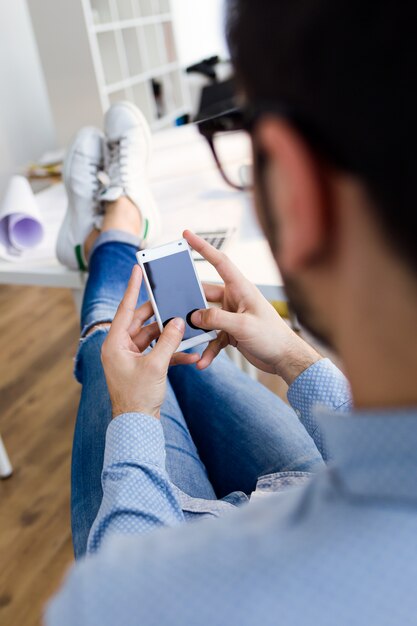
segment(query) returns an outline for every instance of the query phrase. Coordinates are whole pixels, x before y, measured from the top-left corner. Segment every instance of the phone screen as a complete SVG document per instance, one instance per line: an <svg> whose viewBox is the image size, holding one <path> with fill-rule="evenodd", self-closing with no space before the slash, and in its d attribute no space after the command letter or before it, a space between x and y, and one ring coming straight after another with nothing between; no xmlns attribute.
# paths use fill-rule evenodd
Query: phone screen
<svg viewBox="0 0 417 626"><path fill-rule="evenodd" d="M192 312L206 307L195 273L189 253L185 251L143 263L145 268L161 319L164 327L173 317L180 317L185 320L186 326L183 341L205 333L206 331L193 326L190 319Z"/></svg>

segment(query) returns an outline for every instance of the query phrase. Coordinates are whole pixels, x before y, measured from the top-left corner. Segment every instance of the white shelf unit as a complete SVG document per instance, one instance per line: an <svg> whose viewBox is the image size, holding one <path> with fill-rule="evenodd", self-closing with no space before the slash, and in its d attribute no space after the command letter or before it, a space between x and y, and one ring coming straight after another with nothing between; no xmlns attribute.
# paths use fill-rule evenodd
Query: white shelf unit
<svg viewBox="0 0 417 626"><path fill-rule="evenodd" d="M190 99L187 86L178 59L170 0L66 0L27 0L45 76L59 144L65 146L80 126L91 124L101 126L103 114L112 103L122 100L128 100L138 105L155 131L172 125L176 119L190 111Z"/></svg>

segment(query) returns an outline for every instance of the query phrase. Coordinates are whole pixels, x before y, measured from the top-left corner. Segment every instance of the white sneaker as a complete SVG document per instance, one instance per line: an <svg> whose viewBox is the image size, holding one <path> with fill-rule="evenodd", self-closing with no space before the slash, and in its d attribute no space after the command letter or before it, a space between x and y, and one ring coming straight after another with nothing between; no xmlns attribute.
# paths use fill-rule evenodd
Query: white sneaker
<svg viewBox="0 0 417 626"><path fill-rule="evenodd" d="M61 263L71 269L85 271L87 270L87 264L85 259L83 245L86 238L95 225L99 207L96 197L100 187L98 176L103 167L103 159L104 135L100 130L90 127L85 127L78 132L66 155L63 170L63 176L68 198L68 205L67 212L59 233L56 248L57 257Z"/></svg>
<svg viewBox="0 0 417 626"><path fill-rule="evenodd" d="M112 105L105 115L104 126L106 138L105 151L105 171L108 177L107 183L99 195L101 201L113 202L122 196L128 197L136 206L142 217L142 230L139 236L142 241L142 247L148 246L158 238L161 230L161 221L159 211L149 186L147 178L147 171L151 150L151 134L149 126L144 116L136 106L128 102L121 102Z"/></svg>

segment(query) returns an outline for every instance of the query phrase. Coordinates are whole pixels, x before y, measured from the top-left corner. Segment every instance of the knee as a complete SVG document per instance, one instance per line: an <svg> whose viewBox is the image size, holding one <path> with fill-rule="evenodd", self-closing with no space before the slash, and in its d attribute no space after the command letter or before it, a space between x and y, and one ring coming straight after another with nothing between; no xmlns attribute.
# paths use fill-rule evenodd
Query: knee
<svg viewBox="0 0 417 626"><path fill-rule="evenodd" d="M102 345L108 333L108 329L103 326L98 326L91 331L86 337L81 339L75 359L74 370L74 376L79 383L84 384L86 376L92 376L98 380L101 376L104 377L104 374L101 362L101 353Z"/></svg>

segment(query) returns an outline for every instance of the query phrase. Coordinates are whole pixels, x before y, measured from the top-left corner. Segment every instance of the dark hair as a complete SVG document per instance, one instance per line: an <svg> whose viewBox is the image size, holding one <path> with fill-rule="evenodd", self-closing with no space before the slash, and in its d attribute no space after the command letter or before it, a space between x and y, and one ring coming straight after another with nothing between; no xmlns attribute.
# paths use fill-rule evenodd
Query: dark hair
<svg viewBox="0 0 417 626"><path fill-rule="evenodd" d="M238 84L243 90L250 103L284 103L294 111L306 140L334 165L360 177L368 192L381 226L397 249L417 273L416 219L417 127L416 69L417 53L417 3L404 0L228 0L227 31L229 46Z"/></svg>

